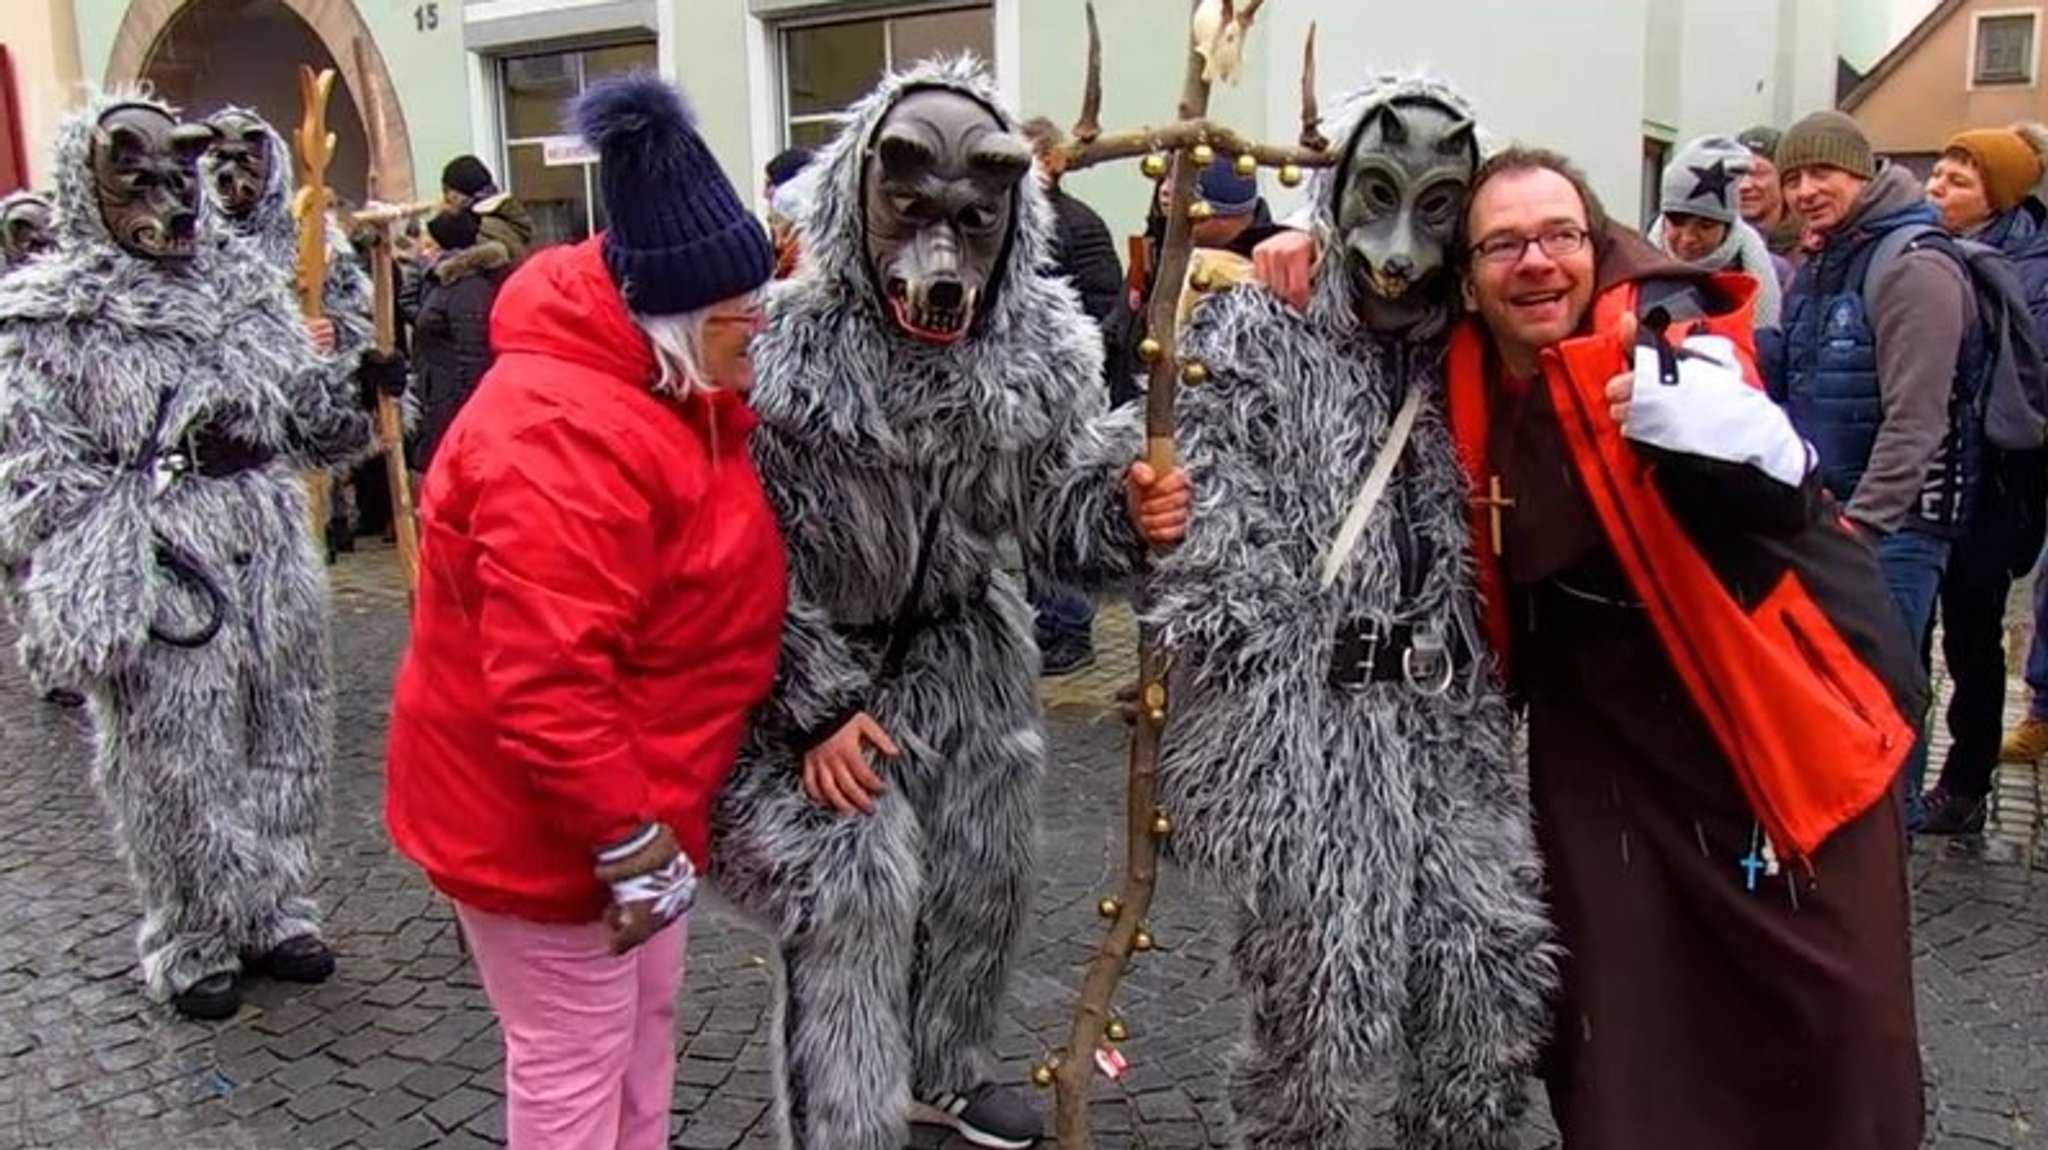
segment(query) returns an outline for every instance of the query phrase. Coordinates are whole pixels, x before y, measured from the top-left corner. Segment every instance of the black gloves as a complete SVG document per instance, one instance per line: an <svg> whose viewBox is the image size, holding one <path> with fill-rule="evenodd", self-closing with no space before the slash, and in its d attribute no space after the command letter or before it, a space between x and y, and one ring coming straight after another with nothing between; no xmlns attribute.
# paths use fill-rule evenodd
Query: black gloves
<svg viewBox="0 0 2048 1150"><path fill-rule="evenodd" d="M359 389L359 402L365 410L375 411L380 395L387 395L395 399L403 395L407 386L407 367L405 359L396 353L385 354L372 350L364 353L355 373Z"/></svg>

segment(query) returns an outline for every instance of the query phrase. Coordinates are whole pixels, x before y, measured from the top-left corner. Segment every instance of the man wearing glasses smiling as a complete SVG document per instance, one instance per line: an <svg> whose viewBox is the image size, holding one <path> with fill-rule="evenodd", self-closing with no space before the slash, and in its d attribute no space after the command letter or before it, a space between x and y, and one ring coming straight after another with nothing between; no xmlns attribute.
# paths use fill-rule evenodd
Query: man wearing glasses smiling
<svg viewBox="0 0 2048 1150"><path fill-rule="evenodd" d="M1447 368L1450 418L1473 484L1473 536L1491 641L1528 716L1530 788L1560 939L1567 953L1547 1072L1553 1111L1570 1150L1707 1150L1766 1145L1897 1150L1919 1146L1922 1122L1897 777L1926 686L1910 639L1891 610L1873 554L1821 499L1812 451L1754 381L1751 278L1676 265L1606 217L1582 175L1562 156L1514 147L1490 159L1474 178L1465 227L1467 322L1452 336Z"/></svg>

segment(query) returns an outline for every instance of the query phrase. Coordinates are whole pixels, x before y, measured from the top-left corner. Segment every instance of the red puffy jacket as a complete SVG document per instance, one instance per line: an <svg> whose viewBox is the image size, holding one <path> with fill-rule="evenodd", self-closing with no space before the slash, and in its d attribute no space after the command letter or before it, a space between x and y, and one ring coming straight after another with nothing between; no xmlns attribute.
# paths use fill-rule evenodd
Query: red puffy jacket
<svg viewBox="0 0 2048 1150"><path fill-rule="evenodd" d="M785 561L777 525L752 467L746 442L754 417L737 396L719 393L677 401L650 390L658 374L649 342L631 321L592 241L538 253L505 284L491 319L496 362L446 433L422 488L419 579L410 643L398 672L388 744L387 824L395 844L446 895L484 910L542 921L583 922L600 916L609 896L593 874L593 852L656 818L669 824L701 871L705 863L712 798L732 768L750 710L766 697L775 670L785 607Z"/></svg>

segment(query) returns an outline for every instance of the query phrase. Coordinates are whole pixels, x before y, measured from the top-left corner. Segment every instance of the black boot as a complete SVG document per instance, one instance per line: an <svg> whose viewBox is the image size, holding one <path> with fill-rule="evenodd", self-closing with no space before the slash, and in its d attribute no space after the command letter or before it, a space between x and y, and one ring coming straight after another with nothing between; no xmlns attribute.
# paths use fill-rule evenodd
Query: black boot
<svg viewBox="0 0 2048 1150"><path fill-rule="evenodd" d="M336 965L333 951L315 934L304 934L285 940L266 954L244 961L245 968L253 975L300 983L320 983L332 976Z"/></svg>
<svg viewBox="0 0 2048 1150"><path fill-rule="evenodd" d="M1938 787L1924 797L1925 820L1918 830L1920 834L1934 836L1963 836L1981 834L1986 826L1988 802L1984 796L1968 797Z"/></svg>
<svg viewBox="0 0 2048 1150"><path fill-rule="evenodd" d="M171 998L171 1005L183 1017L194 1020L215 1021L230 1018L239 1011L241 1001L237 976L232 972L222 972L205 977Z"/></svg>

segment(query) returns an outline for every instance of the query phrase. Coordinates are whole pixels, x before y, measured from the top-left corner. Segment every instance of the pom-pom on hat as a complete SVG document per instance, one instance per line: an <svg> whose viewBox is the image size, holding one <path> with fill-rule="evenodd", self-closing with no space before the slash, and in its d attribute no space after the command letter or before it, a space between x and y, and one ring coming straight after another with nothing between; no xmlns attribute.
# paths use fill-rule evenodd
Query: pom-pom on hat
<svg viewBox="0 0 2048 1150"><path fill-rule="evenodd" d="M755 290L771 279L776 260L765 229L742 205L729 180L700 137L678 90L652 73L641 72L592 84L574 104L571 117L576 130L600 155L600 191L610 224L602 240L605 263L630 310L649 317L684 314Z"/></svg>

